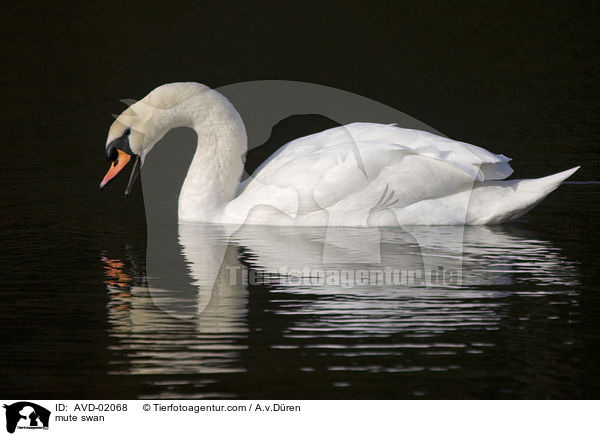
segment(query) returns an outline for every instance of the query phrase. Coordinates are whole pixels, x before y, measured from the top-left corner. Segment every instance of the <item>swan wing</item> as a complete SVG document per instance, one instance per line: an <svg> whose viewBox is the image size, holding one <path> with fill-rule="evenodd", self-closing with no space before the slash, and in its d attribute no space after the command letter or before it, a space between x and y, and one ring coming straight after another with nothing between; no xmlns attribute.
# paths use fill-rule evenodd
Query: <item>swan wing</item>
<svg viewBox="0 0 600 436"><path fill-rule="evenodd" d="M343 210L347 213L363 213L375 207L403 207L425 199L451 195L465 185L478 181L503 179L512 173L507 157L492 153L480 147L452 140L427 132L374 123L355 123L330 129L291 141L282 147L257 169L230 208L243 214L255 205L269 205L291 215L302 213L303 204L309 208L305 212L320 208Z"/></svg>
<svg viewBox="0 0 600 436"><path fill-rule="evenodd" d="M299 156L311 154L320 154L326 150L338 148L342 144L354 142L372 146L376 144L385 149L404 148L411 150L416 154L447 162L474 177L477 181L492 180L501 180L511 175L513 171L509 164L510 158L500 154L494 154L481 147L463 142L454 140L431 133L418 130L401 128L395 125L390 125L360 122L334 128L294 140L285 145L260 167L257 172L267 167L271 160L293 160ZM361 153L365 151L361 148Z"/></svg>

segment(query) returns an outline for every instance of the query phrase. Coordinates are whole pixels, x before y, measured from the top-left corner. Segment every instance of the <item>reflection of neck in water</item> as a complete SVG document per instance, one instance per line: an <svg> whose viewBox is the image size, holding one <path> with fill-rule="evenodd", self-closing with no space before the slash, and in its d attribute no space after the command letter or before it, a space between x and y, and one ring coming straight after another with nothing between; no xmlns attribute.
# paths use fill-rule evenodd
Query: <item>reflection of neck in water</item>
<svg viewBox="0 0 600 436"><path fill-rule="evenodd" d="M149 295L156 306L171 316L183 319L196 318L207 327L224 328L223 319L243 318L247 299L245 287L248 283L247 267L238 261L238 250L243 247L250 268L261 273L249 284L261 286L261 277L279 277L276 281L270 280L265 284L278 284L283 287L298 286L343 293L350 287L392 289L406 288L421 292L426 288L451 291L470 286L510 284L521 281L532 281L543 284L573 284L574 269L549 242L533 238L521 238L502 230L483 227L431 227L415 226L404 229L318 228L276 227L245 225L238 228L211 224L178 224L179 243L168 245L160 233L149 239L146 264ZM112 278L123 276L109 266L122 264L106 258L107 272ZM352 282L339 283L340 276L352 278ZM326 278L319 280L319 273Z"/></svg>
<svg viewBox="0 0 600 436"><path fill-rule="evenodd" d="M297 228L250 226L230 230L217 225L201 224L178 226L179 238L169 233L149 233L146 269L148 287L132 286L137 281L127 269L127 263L105 257L107 284L111 298L109 317L112 337L118 340L112 351L120 355L111 371L136 374L205 373L238 372L245 367L243 356L249 346L250 333L286 343L308 337L317 345L347 331L353 337L384 337L397 334L408 336L435 336L467 326L471 329L496 329L505 314L506 296L515 290L512 283L573 284L576 280L575 269L551 243L526 232L521 235L504 228L468 227L464 231L464 243L456 244L458 227L419 227L402 229L384 229L376 236L371 229L336 229L337 236L329 240L324 228ZM358 282L332 284L288 278L295 274L311 277L317 271L335 271L358 272L389 268L421 271L434 265L449 269L462 266L462 286L454 287L434 283L430 285ZM259 283L244 284L238 273L246 267L238 260L240 251L251 271L261 271L276 276L277 280L263 286ZM373 240L379 240L380 262L365 257L373 248Z"/></svg>
<svg viewBox="0 0 600 436"><path fill-rule="evenodd" d="M246 297L243 286L247 285L248 275L238 259L238 247L245 247L247 261L260 275L250 285L261 285L260 277L278 277L281 285L299 285L342 292L349 287L410 288L414 289L433 288L448 290L469 286L509 284L519 280L536 280L540 282L568 283L569 265L565 265L555 249L546 241L520 238L505 232L484 227L432 227L416 226L399 229L279 227L248 225L227 227L211 224L178 224L180 251L172 251L173 258L169 260L167 246L161 239L149 243L147 268L149 291L156 306L178 318L218 319L218 314L228 311L242 315ZM342 276L352 278L352 283L339 283ZM181 253L185 260L185 270L181 268Z"/></svg>
<svg viewBox="0 0 600 436"><path fill-rule="evenodd" d="M246 299L245 290L240 283L230 282L228 271L232 268L239 268L237 247L229 243L229 235L223 226L212 224L180 224L178 228L180 251L165 251L160 239L153 242L149 241L148 255L152 246L156 252L150 256L154 262L147 264L149 292L156 306L175 317L184 319L197 318L204 328L212 329L235 328L223 325L224 320L241 317L245 314ZM185 271L180 268L183 260L185 264ZM152 270L158 271L158 276L153 276Z"/></svg>

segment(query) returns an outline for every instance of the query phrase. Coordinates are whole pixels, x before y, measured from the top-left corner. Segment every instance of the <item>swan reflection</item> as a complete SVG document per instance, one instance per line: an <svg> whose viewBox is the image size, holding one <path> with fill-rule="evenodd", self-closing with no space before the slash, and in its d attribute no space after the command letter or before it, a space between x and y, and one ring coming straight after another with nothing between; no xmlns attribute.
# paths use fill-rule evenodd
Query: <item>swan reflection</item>
<svg viewBox="0 0 600 436"><path fill-rule="evenodd" d="M271 227L248 225L232 228L211 224L179 224L177 245L169 232L153 233L147 248L146 275L128 269L127 263L105 255L103 259L110 299L109 315L112 337L117 339L113 349L118 356L113 363L113 372L135 374L198 374L237 373L247 371L247 361L262 334L271 349L342 348L349 352L367 355L380 355L382 345L388 352L411 346L407 338L434 337L462 329L493 330L499 327L511 293L520 292L514 285L531 283L537 285L571 285L577 282L577 269L549 242L517 229L478 227L425 227L368 229ZM413 274L414 281L402 282L395 272ZM401 359L385 370L404 370ZM378 338L379 344L357 343L359 339ZM435 344L428 344L426 354L435 351ZM557 286L548 286L548 292L556 291ZM467 345L454 343L456 350Z"/></svg>

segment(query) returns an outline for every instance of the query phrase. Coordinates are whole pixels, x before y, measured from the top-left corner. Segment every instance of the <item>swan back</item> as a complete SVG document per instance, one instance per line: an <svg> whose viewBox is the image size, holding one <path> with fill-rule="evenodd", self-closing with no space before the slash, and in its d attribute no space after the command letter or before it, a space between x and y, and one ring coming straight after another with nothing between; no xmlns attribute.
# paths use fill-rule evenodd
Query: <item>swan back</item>
<svg viewBox="0 0 600 436"><path fill-rule="evenodd" d="M374 123L353 123L294 140L284 146L258 168L240 195L227 210L238 221L242 220L255 205L269 206L291 216L306 215L325 208L329 213L328 225L375 225L383 220L381 215L369 224L369 216L374 209L403 208L427 198L444 197L472 185L476 181L503 179L512 173L507 157L492 153L480 147L421 131ZM464 220L465 210L463 205L462 218L448 218L453 224ZM323 225L308 219L307 225Z"/></svg>
<svg viewBox="0 0 600 436"><path fill-rule="evenodd" d="M283 225L334 226L396 226L406 224L481 224L513 219L523 214L555 188L565 177L552 178L552 183L520 183L503 180L513 172L507 157L468 143L456 141L427 132L374 123L353 123L297 139L286 144L256 170L251 180L245 183L240 194L226 209L226 220L243 223L247 216L254 223ZM527 195L523 195L523 186L528 186Z"/></svg>

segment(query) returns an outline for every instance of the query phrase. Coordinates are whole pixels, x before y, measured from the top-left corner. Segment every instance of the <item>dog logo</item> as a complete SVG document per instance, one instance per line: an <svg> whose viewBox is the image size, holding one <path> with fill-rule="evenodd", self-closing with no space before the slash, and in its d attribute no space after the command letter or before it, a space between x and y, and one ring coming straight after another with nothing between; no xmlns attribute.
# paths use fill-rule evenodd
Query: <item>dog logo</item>
<svg viewBox="0 0 600 436"><path fill-rule="evenodd" d="M14 433L16 429L48 429L50 416L51 412L43 407L31 402L22 401L3 406L6 410L6 428L9 433Z"/></svg>

